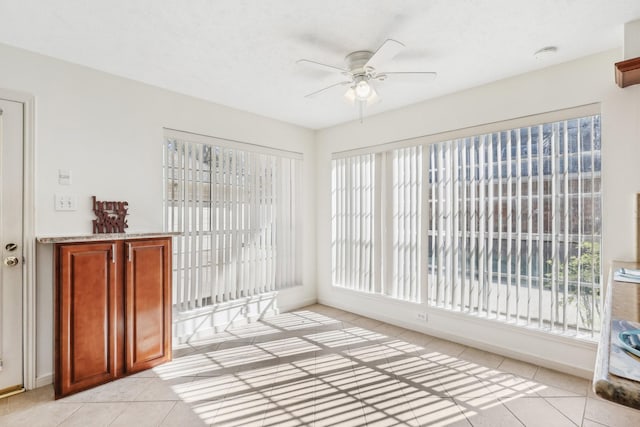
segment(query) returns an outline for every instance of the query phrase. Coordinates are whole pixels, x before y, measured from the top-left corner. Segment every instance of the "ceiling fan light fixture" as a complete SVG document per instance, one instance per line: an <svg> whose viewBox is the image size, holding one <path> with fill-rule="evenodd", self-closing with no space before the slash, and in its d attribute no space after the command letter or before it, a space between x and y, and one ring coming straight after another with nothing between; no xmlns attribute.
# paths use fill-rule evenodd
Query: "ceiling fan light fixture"
<svg viewBox="0 0 640 427"><path fill-rule="evenodd" d="M371 96L372 92L372 88L368 81L363 79L355 84L354 88L355 94L357 99L365 101Z"/></svg>
<svg viewBox="0 0 640 427"><path fill-rule="evenodd" d="M356 96L355 91L353 87L349 87L345 93L344 92L344 97L349 103L353 104L356 100Z"/></svg>

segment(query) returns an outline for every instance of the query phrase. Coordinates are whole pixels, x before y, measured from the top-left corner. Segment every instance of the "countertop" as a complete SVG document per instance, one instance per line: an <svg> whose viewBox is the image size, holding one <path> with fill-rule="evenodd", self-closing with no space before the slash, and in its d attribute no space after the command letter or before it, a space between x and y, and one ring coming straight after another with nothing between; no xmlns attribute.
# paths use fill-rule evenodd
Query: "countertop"
<svg viewBox="0 0 640 427"><path fill-rule="evenodd" d="M604 306L602 328L594 372L593 384L595 393L599 396L610 401L638 409L640 409L640 381L635 381L612 374L611 370L625 371L632 376L640 377L640 359L624 351L616 345L618 338L616 333L611 333L616 326L615 321L619 320L640 323L640 284L623 282L613 280L613 271L622 268L639 269L640 264L632 263L614 262L611 266ZM612 359L616 366L612 369Z"/></svg>
<svg viewBox="0 0 640 427"><path fill-rule="evenodd" d="M37 242L45 244L68 243L112 240L138 239L178 236L183 234L180 232L142 232L140 233L111 233L86 235L66 236L40 236L36 238Z"/></svg>

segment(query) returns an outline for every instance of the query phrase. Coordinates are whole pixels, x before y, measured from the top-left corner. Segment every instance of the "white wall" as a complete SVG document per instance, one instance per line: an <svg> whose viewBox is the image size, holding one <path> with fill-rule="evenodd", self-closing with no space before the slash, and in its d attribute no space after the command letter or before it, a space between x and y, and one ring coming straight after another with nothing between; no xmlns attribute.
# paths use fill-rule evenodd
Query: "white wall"
<svg viewBox="0 0 640 427"><path fill-rule="evenodd" d="M304 248L304 286L281 292L278 303L283 309L315 302L315 189L314 133L309 130L218 105L0 44L0 87L34 95L36 100L36 230L37 236L90 234L93 215L90 208L90 197L94 195L101 200L125 200L129 202L129 232L162 231L162 157L163 127L167 127L300 152L304 154ZM38 384L47 383L52 372L52 289L51 248L39 244L37 274L37 368ZM76 194L80 201L76 212L55 212L54 207L54 193ZM69 186L57 185L57 169L70 169L73 174L73 183Z"/></svg>
<svg viewBox="0 0 640 427"><path fill-rule="evenodd" d="M587 376L593 368L595 345L546 336L481 319L471 319L437 310L429 309L428 322L418 322L417 314L426 309L418 305L392 301L377 296L367 297L331 286L330 239L330 156L332 152L438 133L592 103L600 103L602 118L603 210L603 255L605 268L613 260L633 260L635 256L635 193L640 191L640 86L621 89L614 84L613 64L621 59L621 52L616 50L603 53L474 88L391 112L365 118L364 123L350 123L319 131L316 135L317 152L316 165L318 264L318 298L320 302L350 310L358 313L509 355Z"/></svg>

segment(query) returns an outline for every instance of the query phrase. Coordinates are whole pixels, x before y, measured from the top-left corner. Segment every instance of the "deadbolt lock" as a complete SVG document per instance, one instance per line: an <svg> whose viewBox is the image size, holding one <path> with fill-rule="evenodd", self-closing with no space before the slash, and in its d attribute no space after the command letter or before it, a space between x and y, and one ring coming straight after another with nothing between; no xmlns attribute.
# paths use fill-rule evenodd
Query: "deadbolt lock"
<svg viewBox="0 0 640 427"><path fill-rule="evenodd" d="M19 259L18 258L14 256L9 256L11 257L6 257L4 260L5 265L10 266L15 266L19 263Z"/></svg>
<svg viewBox="0 0 640 427"><path fill-rule="evenodd" d="M8 243L5 247L6 250L11 252L16 250L18 246L18 245L14 243Z"/></svg>

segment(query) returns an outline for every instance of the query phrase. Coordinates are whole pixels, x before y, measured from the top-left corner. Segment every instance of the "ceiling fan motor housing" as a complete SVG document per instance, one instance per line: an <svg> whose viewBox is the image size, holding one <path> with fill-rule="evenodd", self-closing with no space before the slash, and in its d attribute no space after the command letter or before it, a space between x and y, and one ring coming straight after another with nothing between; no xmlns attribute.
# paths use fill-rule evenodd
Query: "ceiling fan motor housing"
<svg viewBox="0 0 640 427"><path fill-rule="evenodd" d="M356 51L349 54L345 57L345 60L347 67L351 74L355 76L360 75L366 75L370 73L373 69L365 69L365 65L373 55L373 52L369 51Z"/></svg>

